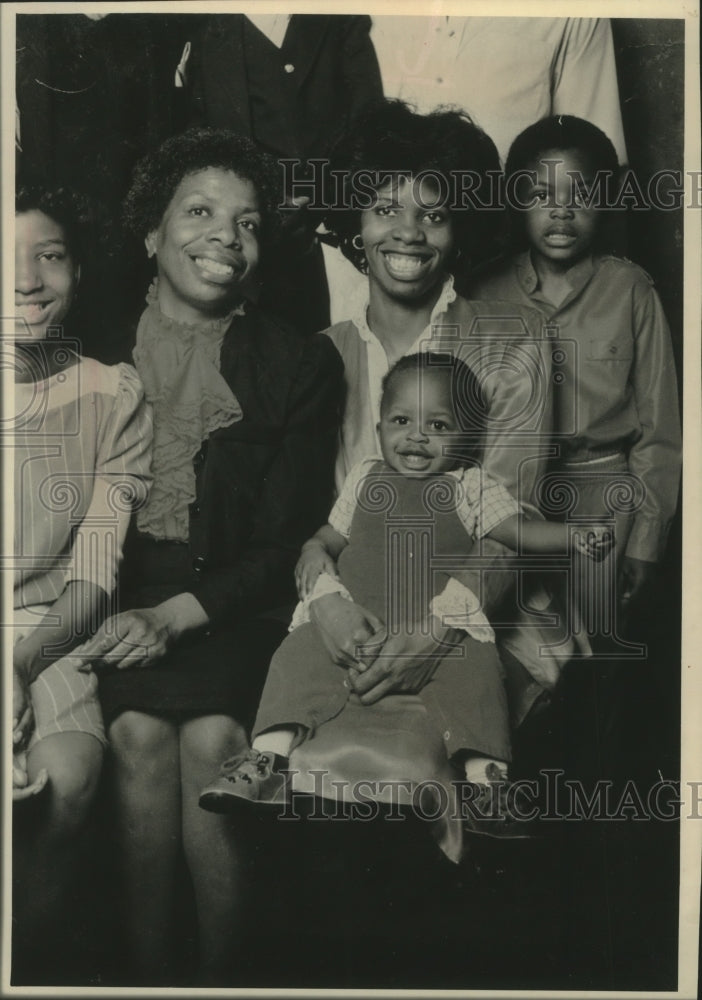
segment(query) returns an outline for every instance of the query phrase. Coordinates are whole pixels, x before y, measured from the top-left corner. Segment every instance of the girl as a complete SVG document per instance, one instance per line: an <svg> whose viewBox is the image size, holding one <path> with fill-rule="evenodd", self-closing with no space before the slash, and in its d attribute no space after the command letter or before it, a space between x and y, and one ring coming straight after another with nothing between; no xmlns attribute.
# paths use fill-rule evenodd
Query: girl
<svg viewBox="0 0 702 1000"><path fill-rule="evenodd" d="M18 754L14 771L15 799L24 798L48 785L37 811L15 818L24 831L17 844L14 869L16 934L14 955L20 967L24 959L45 970L48 951L57 946L58 927L67 926L65 908L82 859L84 829L98 780L106 741L94 675L82 671L84 660L68 654L92 632L106 612L132 507L145 498L150 466L151 421L140 382L130 365L108 367L80 357L80 343L64 335L62 327L77 294L90 219L80 199L67 191L20 187L16 195L15 242L15 330L13 364L15 379L14 455L15 467L14 700L13 745Z"/></svg>
<svg viewBox="0 0 702 1000"><path fill-rule="evenodd" d="M317 628L306 620L307 605L299 606L292 633L273 658L254 729L253 750L231 765L221 780L202 794L201 804L214 809L226 808L232 797L268 803L283 802L289 751L342 711L349 699L366 703L356 686L360 676L382 652L378 647L397 625L438 630L448 621L460 625L460 598L456 603L456 582L476 540L488 536L516 550L566 553L571 545L595 560L605 554L611 542L606 526L591 528L588 539L561 523L523 520L519 505L506 490L478 467L475 445L482 422L479 387L473 373L451 355L425 353L402 357L384 378L378 430L381 454L365 459L350 472L328 522L304 547L297 569L299 591L308 602L333 591L368 608L382 625L344 674L331 660ZM474 633L449 642L454 648L425 665L424 683L416 686L432 732L444 734L444 754L471 779L478 773L505 777L510 753L508 741L500 738L505 702L494 643L480 641ZM398 751L390 732L386 739L386 760ZM500 830L500 824L485 822L482 829ZM484 617L480 625L490 636L491 630ZM373 778L367 769L358 778Z"/></svg>

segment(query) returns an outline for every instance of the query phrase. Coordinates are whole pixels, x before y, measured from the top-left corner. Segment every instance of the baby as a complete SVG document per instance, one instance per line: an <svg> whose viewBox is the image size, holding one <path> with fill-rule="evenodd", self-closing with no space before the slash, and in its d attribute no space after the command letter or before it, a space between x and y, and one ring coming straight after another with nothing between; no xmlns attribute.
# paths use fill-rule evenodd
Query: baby
<svg viewBox="0 0 702 1000"><path fill-rule="evenodd" d="M357 652L357 662L346 671L334 664L315 625L308 619L307 608L316 598L335 592L339 600L354 600L391 631L393 625L412 623L438 631L447 624L462 630L419 692L434 727L448 737L446 754L471 783L483 784L506 777L510 751L506 704L492 628L459 578L477 540L488 536L518 551L564 554L573 546L592 559L603 559L612 544L612 534L604 524L592 525L587 532L560 523L523 519L519 505L504 487L483 473L477 461L484 407L475 375L464 363L448 354L421 353L403 357L384 378L378 429L382 455L369 457L351 470L327 523L305 545L296 571L301 603L296 610L290 633L273 658L255 722L252 749L243 756L224 763L220 777L203 791L199 804L214 811L226 811L237 798L282 805L290 751L341 712L354 693L354 681L381 652L371 637Z"/></svg>

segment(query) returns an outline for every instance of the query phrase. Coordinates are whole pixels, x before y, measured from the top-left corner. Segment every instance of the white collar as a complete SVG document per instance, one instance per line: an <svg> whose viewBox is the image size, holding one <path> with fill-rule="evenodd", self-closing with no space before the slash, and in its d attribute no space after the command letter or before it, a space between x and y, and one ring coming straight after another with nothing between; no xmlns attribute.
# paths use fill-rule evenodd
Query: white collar
<svg viewBox="0 0 702 1000"><path fill-rule="evenodd" d="M350 319L356 327L361 339L367 342L378 340L368 325L367 316L369 305L369 295L368 286L364 284L351 301ZM431 328L438 323L439 318L457 298L457 294L454 288L454 281L453 276L449 274L444 281L441 292L433 308L427 328L423 331L421 338L425 337L427 330L431 333Z"/></svg>

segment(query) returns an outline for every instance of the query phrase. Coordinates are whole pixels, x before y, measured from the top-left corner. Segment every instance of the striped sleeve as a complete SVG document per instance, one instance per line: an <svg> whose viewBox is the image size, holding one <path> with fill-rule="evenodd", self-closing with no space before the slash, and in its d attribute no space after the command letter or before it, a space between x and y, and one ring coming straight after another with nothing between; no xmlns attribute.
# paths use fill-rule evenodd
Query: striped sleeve
<svg viewBox="0 0 702 1000"><path fill-rule="evenodd" d="M95 583L109 594L113 591L130 516L146 499L150 482L152 428L151 411L145 401L143 389L135 370L129 365L123 364L118 366L116 391L95 394L96 418L99 424L95 472L92 495L87 512L76 532L66 582L81 580Z"/></svg>

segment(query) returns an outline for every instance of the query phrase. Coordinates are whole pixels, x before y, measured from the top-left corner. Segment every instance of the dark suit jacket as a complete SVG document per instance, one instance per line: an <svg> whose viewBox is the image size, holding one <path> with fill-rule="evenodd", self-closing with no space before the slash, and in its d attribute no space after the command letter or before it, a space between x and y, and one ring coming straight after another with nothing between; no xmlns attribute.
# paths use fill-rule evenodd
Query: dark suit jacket
<svg viewBox="0 0 702 1000"><path fill-rule="evenodd" d="M333 470L342 392L343 367L340 356L327 337L300 338L275 323L253 305L247 304L245 316L235 318L223 341L220 369L242 407L244 419L213 433L195 461L198 497L191 506L189 543L193 574L188 588L203 606L214 626L231 623L295 600L294 569L302 543L327 521L333 498ZM141 604L139 591L149 587L140 562L140 535L125 550L123 581L128 605Z"/></svg>
<svg viewBox="0 0 702 1000"><path fill-rule="evenodd" d="M305 158L327 155L335 137L346 129L350 120L368 103L382 96L382 84L375 52L369 36L370 17L357 15L292 15L282 51L286 63L294 67L289 80L294 83L296 99L294 108L300 145L299 151L287 148L284 141L274 152L289 155L299 154ZM225 14L210 16L201 32L193 41L190 70L194 120L211 126L229 128L252 136L252 124L243 43L245 15ZM281 137L287 133L281 128Z"/></svg>

